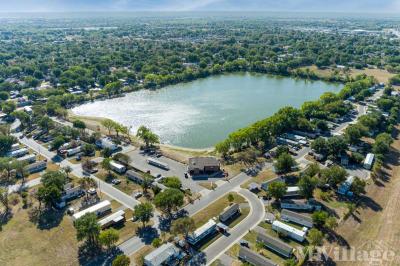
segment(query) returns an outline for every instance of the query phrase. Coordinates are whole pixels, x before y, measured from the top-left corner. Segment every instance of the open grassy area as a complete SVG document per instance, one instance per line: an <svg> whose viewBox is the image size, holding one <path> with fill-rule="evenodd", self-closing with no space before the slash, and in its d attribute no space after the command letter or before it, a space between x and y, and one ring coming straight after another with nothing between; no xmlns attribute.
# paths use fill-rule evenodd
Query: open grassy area
<svg viewBox="0 0 400 266"><path fill-rule="evenodd" d="M26 265L79 265L78 258L78 242L76 239L76 231L72 224L72 220L67 216L62 217L60 223L50 228L40 228L35 224L29 221L28 210L22 209L20 205L16 205L13 210L14 216L8 223L3 226L0 235L0 259L1 265L13 265L17 266Z"/></svg>
<svg viewBox="0 0 400 266"><path fill-rule="evenodd" d="M212 190L216 188L218 186L214 183L216 182L199 182L198 184L203 187L209 190Z"/></svg>
<svg viewBox="0 0 400 266"><path fill-rule="evenodd" d="M138 251L130 256L131 261L131 265L141 265L143 264L143 260L144 256L145 256L155 249L154 247L150 245L146 245Z"/></svg>
<svg viewBox="0 0 400 266"><path fill-rule="evenodd" d="M130 180L125 176L124 175L120 175L114 172L112 172L113 176L121 180L121 183L117 185L114 185L114 187L129 195L136 191L142 191L142 190L141 186L135 183ZM97 177L104 181L106 181L107 173L107 171L102 170L104 169L99 169L99 172L95 174Z"/></svg>
<svg viewBox="0 0 400 266"><path fill-rule="evenodd" d="M229 207L228 195L226 195L215 201L202 210L198 212L194 215L191 217L194 219L196 227L200 227L212 218L218 216L228 205ZM244 198L238 194L233 192L229 194L232 194L234 197L234 203L242 203L246 202Z"/></svg>
<svg viewBox="0 0 400 266"><path fill-rule="evenodd" d="M250 178L252 179L246 182L241 185L242 188L247 188L249 184L254 182L255 183L260 184L273 178L277 176L272 170L273 169L268 169L261 171L257 176Z"/></svg>

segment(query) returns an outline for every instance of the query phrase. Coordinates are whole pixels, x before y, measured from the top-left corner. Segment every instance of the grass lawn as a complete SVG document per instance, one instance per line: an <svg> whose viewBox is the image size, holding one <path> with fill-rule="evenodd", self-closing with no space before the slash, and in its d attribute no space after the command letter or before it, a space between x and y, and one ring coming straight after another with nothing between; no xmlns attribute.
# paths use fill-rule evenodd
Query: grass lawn
<svg viewBox="0 0 400 266"><path fill-rule="evenodd" d="M130 180L125 176L124 175L120 175L114 172L112 172L114 178L117 178L121 180L121 183L117 185L114 185L114 187L129 195L136 191L142 191L142 190L141 186L135 183ZM107 172L102 169L99 169L99 172L95 174L97 177L106 182Z"/></svg>
<svg viewBox="0 0 400 266"><path fill-rule="evenodd" d="M195 222L196 228L200 227L212 218L218 216L228 205L229 207L228 195L225 195L211 204L206 207L192 216ZM244 198L238 194L233 192L229 193L234 196L234 203L242 203L246 202Z"/></svg>
<svg viewBox="0 0 400 266"><path fill-rule="evenodd" d="M143 265L143 258L148 254L155 249L154 247L150 245L146 245L138 251L130 256L131 261L131 265L133 262L133 265Z"/></svg>
<svg viewBox="0 0 400 266"><path fill-rule="evenodd" d="M203 187L209 190L214 190L212 189L217 187L215 183L213 182L199 182L198 184Z"/></svg>
<svg viewBox="0 0 400 266"><path fill-rule="evenodd" d="M230 228L232 228L238 224L244 219L247 217L250 211L250 207L243 207L245 208L241 208L241 212L239 216L237 216L228 224Z"/></svg>
<svg viewBox="0 0 400 266"><path fill-rule="evenodd" d="M271 169L267 169L262 171L256 176L251 178L252 179L246 182L241 185L242 188L247 188L249 184L254 182L255 183L260 184L277 176Z"/></svg>
<svg viewBox="0 0 400 266"><path fill-rule="evenodd" d="M74 164L80 164L85 161L87 160L91 160L93 159L101 156L101 154L100 150L96 150L94 156L82 156L80 161L78 161L76 160L76 156L74 156L70 157L69 161Z"/></svg>
<svg viewBox="0 0 400 266"><path fill-rule="evenodd" d="M13 211L14 215L8 223L3 226L0 235L1 250L0 255L0 260L2 265L14 265L18 266L23 265L79 265L78 259L78 242L76 239L76 231L72 224L72 220L68 216L64 216L58 225L50 228L40 229L36 225L29 221L28 211L16 205Z"/></svg>

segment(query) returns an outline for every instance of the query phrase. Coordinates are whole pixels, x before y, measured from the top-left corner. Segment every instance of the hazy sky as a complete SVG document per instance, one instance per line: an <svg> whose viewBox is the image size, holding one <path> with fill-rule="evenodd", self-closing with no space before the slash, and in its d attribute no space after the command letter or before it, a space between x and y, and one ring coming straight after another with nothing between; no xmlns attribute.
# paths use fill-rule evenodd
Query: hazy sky
<svg viewBox="0 0 400 266"><path fill-rule="evenodd" d="M400 0L0 0L0 12L26 12L47 11L51 12L74 11L135 11L139 10L186 11L290 11L307 11L316 12L320 11L329 12L352 12L395 13L400 12Z"/></svg>

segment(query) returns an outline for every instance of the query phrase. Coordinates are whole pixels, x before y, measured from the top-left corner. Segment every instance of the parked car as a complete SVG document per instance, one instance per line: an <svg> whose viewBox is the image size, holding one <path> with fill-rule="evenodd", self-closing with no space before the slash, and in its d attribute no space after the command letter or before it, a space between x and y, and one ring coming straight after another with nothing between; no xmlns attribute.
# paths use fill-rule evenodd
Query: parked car
<svg viewBox="0 0 400 266"><path fill-rule="evenodd" d="M121 183L121 180L117 179L113 179L111 182L112 184L117 185Z"/></svg>
<svg viewBox="0 0 400 266"><path fill-rule="evenodd" d="M136 199L140 198L140 196L141 198L143 194L141 193L143 192L135 192L134 194L133 192L133 197Z"/></svg>
<svg viewBox="0 0 400 266"><path fill-rule="evenodd" d="M97 193L96 189L95 188L91 188L87 190L87 193L90 195L96 195Z"/></svg>

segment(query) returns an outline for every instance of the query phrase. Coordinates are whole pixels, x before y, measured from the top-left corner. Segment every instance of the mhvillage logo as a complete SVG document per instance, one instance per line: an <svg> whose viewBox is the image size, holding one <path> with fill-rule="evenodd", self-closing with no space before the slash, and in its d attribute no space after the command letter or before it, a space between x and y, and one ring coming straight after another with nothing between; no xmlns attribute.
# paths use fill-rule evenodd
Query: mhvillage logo
<svg viewBox="0 0 400 266"><path fill-rule="evenodd" d="M366 265L383 265L392 263L397 262L396 265L400 265L400 259L399 255L393 250L391 246L387 244L382 241L366 241L363 245L356 247L338 247L326 246L316 247L313 253L310 248L310 251L305 251L304 248L297 248L297 253L301 259L308 255L308 261L321 262L331 260L335 262L362 262ZM308 252L308 254L304 253Z"/></svg>

